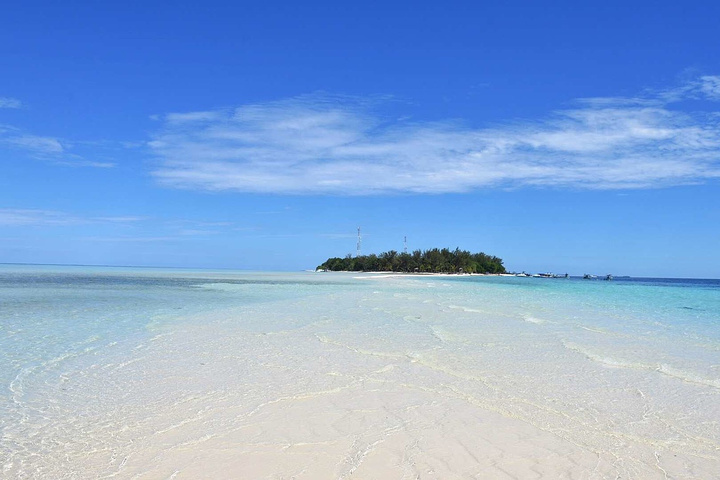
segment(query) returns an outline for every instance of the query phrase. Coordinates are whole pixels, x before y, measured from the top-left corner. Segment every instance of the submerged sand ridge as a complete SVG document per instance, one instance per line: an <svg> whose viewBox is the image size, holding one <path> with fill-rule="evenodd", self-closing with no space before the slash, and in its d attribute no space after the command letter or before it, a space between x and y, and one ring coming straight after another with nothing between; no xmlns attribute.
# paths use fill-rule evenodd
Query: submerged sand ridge
<svg viewBox="0 0 720 480"><path fill-rule="evenodd" d="M29 439L24 425L4 432L20 446L3 466L7 478L413 478L649 478L713 478L720 469L720 390L709 384L694 382L642 367L644 359L625 358L625 364L615 365L593 359L607 353L598 338L610 336L632 347L634 339L610 329L590 331L559 317L550 306L531 308L531 301L499 295L491 305L463 286L406 279L384 279L339 287L339 291L225 309L159 326L149 338L114 356L98 355L93 362L77 361L60 383L46 385L44 400L24 399L44 409L34 437ZM588 345L601 350L588 355Z"/></svg>

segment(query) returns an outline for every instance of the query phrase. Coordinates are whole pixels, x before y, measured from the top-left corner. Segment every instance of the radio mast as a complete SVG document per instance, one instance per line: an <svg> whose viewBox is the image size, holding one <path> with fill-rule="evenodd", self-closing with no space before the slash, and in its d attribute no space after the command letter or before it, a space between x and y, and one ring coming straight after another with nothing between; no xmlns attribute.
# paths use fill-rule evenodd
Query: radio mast
<svg viewBox="0 0 720 480"><path fill-rule="evenodd" d="M357 244L356 257L362 256L361 255L361 240L362 242L361 234L361 230L359 226L357 229Z"/></svg>
<svg viewBox="0 0 720 480"><path fill-rule="evenodd" d="M406 255L407 253L407 236L404 236L404 250L403 250Z"/></svg>

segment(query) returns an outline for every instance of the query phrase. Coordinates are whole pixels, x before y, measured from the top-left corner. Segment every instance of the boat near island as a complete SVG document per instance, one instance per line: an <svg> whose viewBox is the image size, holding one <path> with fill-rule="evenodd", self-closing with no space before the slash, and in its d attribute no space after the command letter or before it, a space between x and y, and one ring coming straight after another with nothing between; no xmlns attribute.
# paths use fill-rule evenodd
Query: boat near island
<svg viewBox="0 0 720 480"><path fill-rule="evenodd" d="M588 279L595 280L599 278L597 275L588 274L584 274L582 278L584 279ZM614 278L612 274L608 274L604 276L603 280L608 281L613 280L613 278Z"/></svg>
<svg viewBox="0 0 720 480"><path fill-rule="evenodd" d="M565 273L566 274L556 274L548 272L549 273L539 273L531 275L527 274L523 273L515 276L531 276L534 278L569 278L569 274Z"/></svg>
<svg viewBox="0 0 720 480"><path fill-rule="evenodd" d="M562 274L544 273L529 274L525 272L517 273L513 276L520 277L545 278L569 278L569 273Z"/></svg>

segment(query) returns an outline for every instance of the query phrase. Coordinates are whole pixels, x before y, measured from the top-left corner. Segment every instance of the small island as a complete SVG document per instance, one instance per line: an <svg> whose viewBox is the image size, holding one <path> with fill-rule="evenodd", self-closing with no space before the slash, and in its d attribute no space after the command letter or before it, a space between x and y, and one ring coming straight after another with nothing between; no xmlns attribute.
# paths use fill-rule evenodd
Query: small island
<svg viewBox="0 0 720 480"><path fill-rule="evenodd" d="M483 253L472 253L458 248L454 250L433 248L428 250L416 250L411 253L399 253L393 250L378 254L362 255L353 257L349 255L344 258L334 257L327 260L316 268L320 271L348 271L371 272L438 273L484 273L497 274L506 273L502 259Z"/></svg>

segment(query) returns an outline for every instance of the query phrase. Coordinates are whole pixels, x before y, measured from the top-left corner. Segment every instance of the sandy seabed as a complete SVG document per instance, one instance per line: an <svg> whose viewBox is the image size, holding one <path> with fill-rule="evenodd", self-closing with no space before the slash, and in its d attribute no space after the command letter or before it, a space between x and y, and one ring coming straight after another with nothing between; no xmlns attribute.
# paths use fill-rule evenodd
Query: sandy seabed
<svg viewBox="0 0 720 480"><path fill-rule="evenodd" d="M545 478L572 479L720 479L719 389L638 368L605 364L566 339L551 321L498 307L488 310L448 288L385 278L374 286L214 312L157 328L152 337L113 357L103 356L47 390L45 422L38 424L32 446L37 450L4 463L3 478L254 479L522 479ZM15 428L3 433L13 437Z"/></svg>

